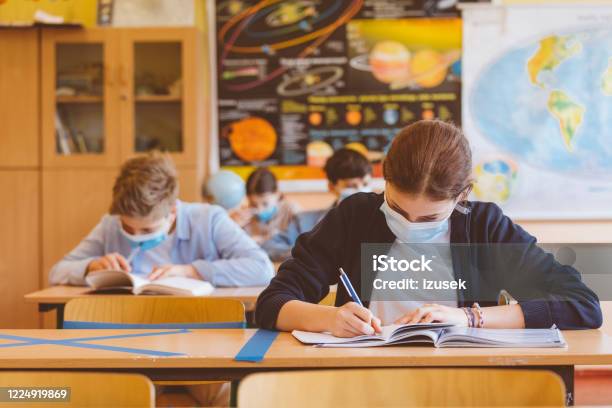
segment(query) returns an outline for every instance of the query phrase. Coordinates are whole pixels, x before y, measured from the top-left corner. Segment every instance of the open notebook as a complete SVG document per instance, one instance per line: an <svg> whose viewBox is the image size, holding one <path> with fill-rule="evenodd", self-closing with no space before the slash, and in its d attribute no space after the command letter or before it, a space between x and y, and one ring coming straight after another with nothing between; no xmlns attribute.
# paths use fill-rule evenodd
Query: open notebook
<svg viewBox="0 0 612 408"><path fill-rule="evenodd" d="M87 284L95 290L105 290L128 289L135 295L146 294L178 295L181 296L202 296L207 295L213 292L214 288L209 282L183 277L171 277L163 278L152 281L137 275L117 270L105 270L86 275L85 279Z"/></svg>
<svg viewBox="0 0 612 408"><path fill-rule="evenodd" d="M427 343L432 344L436 347L535 347L539 348L554 347L565 347L566 343L560 331L556 328L546 329L484 329L461 327L454 327L448 324L436 323L420 324L394 325L384 326L381 334L375 335L366 335L349 338L339 338L327 333L318 333L299 331L293 331L293 336L303 343L316 345L322 347L371 347L412 343Z"/></svg>

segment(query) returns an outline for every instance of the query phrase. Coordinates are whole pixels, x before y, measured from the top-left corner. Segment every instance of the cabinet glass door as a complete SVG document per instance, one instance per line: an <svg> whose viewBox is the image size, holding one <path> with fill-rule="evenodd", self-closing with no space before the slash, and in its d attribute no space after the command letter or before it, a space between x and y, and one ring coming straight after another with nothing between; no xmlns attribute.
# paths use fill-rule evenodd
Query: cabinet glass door
<svg viewBox="0 0 612 408"><path fill-rule="evenodd" d="M56 72L54 93L56 102L55 111L55 150L58 155L91 154L101 154L105 152L104 127L104 48L102 43L57 43L55 47L55 62Z"/></svg>
<svg viewBox="0 0 612 408"><path fill-rule="evenodd" d="M118 137L119 122L117 89L116 85L118 74L116 68L117 51L116 36L112 30L95 28L83 30L61 29L43 29L42 35L41 82L41 96L43 165L54 167L83 167L116 166L118 162Z"/></svg>
<svg viewBox="0 0 612 408"><path fill-rule="evenodd" d="M133 46L133 68L134 128L134 152L145 152L153 149L175 153L182 152L184 147L183 124L183 90L182 43L171 41L167 42L135 42Z"/></svg>

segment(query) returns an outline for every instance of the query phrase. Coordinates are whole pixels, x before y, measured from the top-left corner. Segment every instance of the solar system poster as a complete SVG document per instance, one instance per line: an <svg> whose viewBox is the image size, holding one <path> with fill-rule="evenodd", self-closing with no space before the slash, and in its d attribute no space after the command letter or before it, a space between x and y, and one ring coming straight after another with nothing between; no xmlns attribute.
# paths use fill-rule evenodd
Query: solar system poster
<svg viewBox="0 0 612 408"><path fill-rule="evenodd" d="M374 164L374 177L380 176L380 163L392 139L401 128L417 120L437 118L461 124L461 21L449 7L426 17L423 1L310 0L268 1L237 1L216 2L213 7L216 32L216 67L218 151L220 165L246 177L254 166L269 166L281 180L297 180L301 186L308 185L303 181L324 179L322 168L333 151L343 147L353 148L365 154ZM402 18L389 18L391 14Z"/></svg>

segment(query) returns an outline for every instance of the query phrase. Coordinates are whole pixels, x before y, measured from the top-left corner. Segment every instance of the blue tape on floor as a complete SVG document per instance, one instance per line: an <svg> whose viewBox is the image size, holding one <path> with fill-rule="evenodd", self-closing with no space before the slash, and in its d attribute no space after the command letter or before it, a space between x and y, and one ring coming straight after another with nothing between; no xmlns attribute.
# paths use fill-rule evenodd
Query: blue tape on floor
<svg viewBox="0 0 612 408"><path fill-rule="evenodd" d="M18 343L0 344L0 348L40 345L59 345L69 347L96 349L134 354L139 354L163 357L176 356L181 356L185 353L167 352L163 351L114 346L99 344L83 343L86 341L93 341L110 339L125 338L154 336L161 335L186 333L191 332L187 329L158 332L136 333L104 336L75 338L58 340L34 338L30 337L0 334L0 339L20 341Z"/></svg>
<svg viewBox="0 0 612 408"><path fill-rule="evenodd" d="M63 329L213 329L236 328L246 328L246 322L221 322L199 323L171 323L149 324L114 323L79 321L64 321Z"/></svg>
<svg viewBox="0 0 612 408"><path fill-rule="evenodd" d="M266 353L278 335L279 331L274 331L259 329L246 343L235 357L235 361L258 362L263 360Z"/></svg>

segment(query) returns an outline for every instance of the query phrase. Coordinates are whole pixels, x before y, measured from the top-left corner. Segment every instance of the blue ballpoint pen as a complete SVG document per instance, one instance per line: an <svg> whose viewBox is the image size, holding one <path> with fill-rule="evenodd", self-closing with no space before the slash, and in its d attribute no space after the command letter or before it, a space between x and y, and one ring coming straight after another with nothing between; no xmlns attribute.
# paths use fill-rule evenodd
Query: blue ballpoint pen
<svg viewBox="0 0 612 408"><path fill-rule="evenodd" d="M356 292L349 279L347 274L344 271L342 267L339 268L340 274L340 279L348 293L349 293L353 301L359 305L363 307L363 304ZM374 318L369 322L375 330L377 330L374 324Z"/></svg>
<svg viewBox="0 0 612 408"><path fill-rule="evenodd" d="M350 281L347 275L344 271L342 267L339 268L340 274L340 279L344 286L347 291L351 297L353 301L361 306L363 306L363 304L360 299Z"/></svg>

